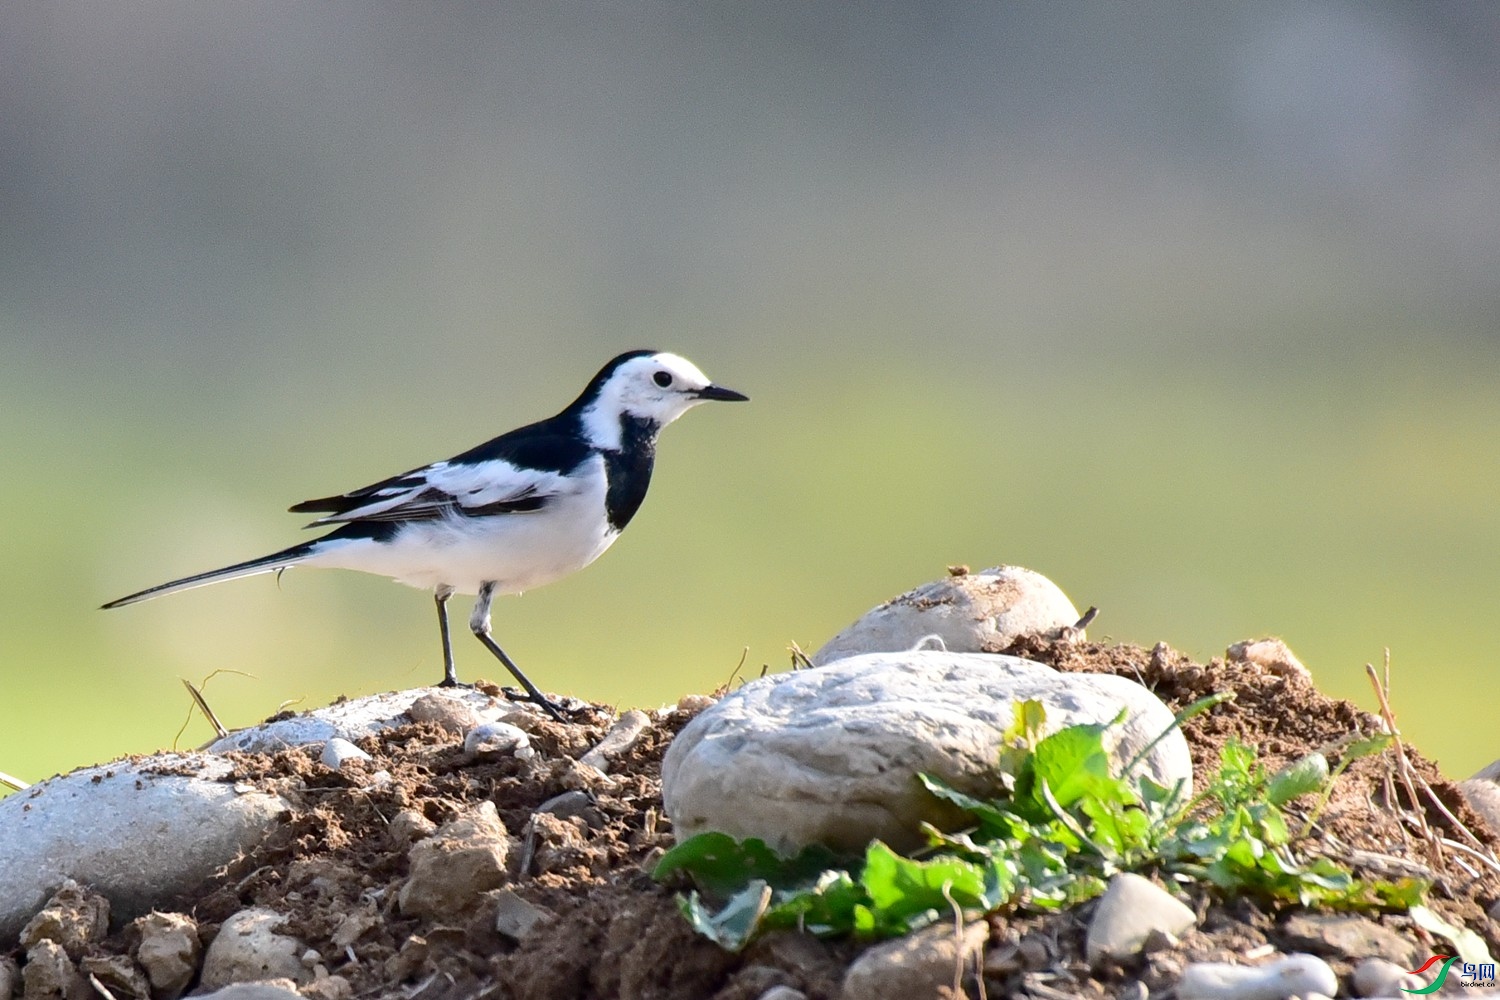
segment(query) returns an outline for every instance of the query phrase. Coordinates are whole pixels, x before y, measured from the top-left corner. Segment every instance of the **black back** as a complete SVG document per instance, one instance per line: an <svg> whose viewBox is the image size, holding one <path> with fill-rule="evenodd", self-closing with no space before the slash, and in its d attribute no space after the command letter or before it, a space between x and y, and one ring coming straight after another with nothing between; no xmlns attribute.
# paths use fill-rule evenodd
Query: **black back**
<svg viewBox="0 0 1500 1000"><path fill-rule="evenodd" d="M577 399L557 415L510 431L448 459L449 465L473 465L498 459L517 466L568 474L592 456L580 415L597 397L602 386L622 363L658 352L637 349L620 354L600 369ZM625 415L621 421L621 447L619 451L603 450L607 483L606 514L613 529L622 530L639 509L647 493L654 464L655 441L661 426L651 421ZM377 492L390 487L420 485L425 466L344 494L300 502L289 509L294 512L328 512L339 514L361 507ZM385 539L394 529L394 525L357 523L343 526L335 534ZM515 511L534 510L536 506L516 505ZM506 513L488 510L474 513Z"/></svg>

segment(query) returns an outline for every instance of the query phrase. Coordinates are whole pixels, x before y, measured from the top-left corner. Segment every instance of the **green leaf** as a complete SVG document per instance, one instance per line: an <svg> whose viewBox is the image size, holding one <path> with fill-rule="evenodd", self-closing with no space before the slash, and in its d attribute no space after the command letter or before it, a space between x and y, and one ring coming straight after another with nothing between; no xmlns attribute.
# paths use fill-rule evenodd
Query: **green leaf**
<svg viewBox="0 0 1500 1000"><path fill-rule="evenodd" d="M791 859L783 858L756 837L741 842L721 832L706 832L694 836L667 851L653 868L652 877L659 881L679 871L689 874L701 890L716 895L729 895L757 878L774 887L790 886L813 879L818 873L831 867L835 860L833 852L819 845L810 846Z"/></svg>
<svg viewBox="0 0 1500 1000"><path fill-rule="evenodd" d="M1067 808L1104 783L1115 781L1110 774L1108 756L1103 746L1102 736L1106 727L1096 724L1082 724L1066 728L1043 739L1034 749L1030 769L1036 782L1045 783L1060 806Z"/></svg>
<svg viewBox="0 0 1500 1000"><path fill-rule="evenodd" d="M983 867L952 857L920 861L904 858L879 841L870 844L860 882L868 894L877 925L905 929L913 918L935 911L941 913L950 911L953 905L987 911L1000 904L1008 893L1009 885L1004 881L1003 869Z"/></svg>
<svg viewBox="0 0 1500 1000"><path fill-rule="evenodd" d="M1001 740L1005 745L1026 748L1034 746L1039 739L1047 721L1045 707L1040 700L1030 699L1014 703L1012 721L1002 734Z"/></svg>
<svg viewBox="0 0 1500 1000"><path fill-rule="evenodd" d="M999 807L996 803L983 800L954 789L940 779L926 774L918 773L918 779L928 791L937 797L954 805L965 811L979 823L984 834L990 837L1008 836L1012 830L1014 815Z"/></svg>
<svg viewBox="0 0 1500 1000"><path fill-rule="evenodd" d="M1394 736L1389 733L1378 733L1370 736L1357 739L1341 749L1341 760L1351 762L1362 757L1376 755L1387 749L1394 741Z"/></svg>
<svg viewBox="0 0 1500 1000"><path fill-rule="evenodd" d="M1280 806L1300 796L1317 791L1328 781L1330 772L1328 761L1323 754L1315 752L1297 760L1271 777L1267 786L1267 799L1273 806Z"/></svg>

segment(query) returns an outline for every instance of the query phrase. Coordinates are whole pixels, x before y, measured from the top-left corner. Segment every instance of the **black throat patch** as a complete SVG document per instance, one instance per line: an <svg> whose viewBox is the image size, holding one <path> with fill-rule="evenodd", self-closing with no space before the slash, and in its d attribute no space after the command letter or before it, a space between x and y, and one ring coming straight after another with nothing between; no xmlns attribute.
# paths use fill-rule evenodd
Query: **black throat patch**
<svg viewBox="0 0 1500 1000"><path fill-rule="evenodd" d="M661 427L654 422L626 415L621 417L621 447L619 451L606 450L602 451L607 479L606 510L609 523L616 532L623 530L641 506L648 489L653 469L656 438Z"/></svg>

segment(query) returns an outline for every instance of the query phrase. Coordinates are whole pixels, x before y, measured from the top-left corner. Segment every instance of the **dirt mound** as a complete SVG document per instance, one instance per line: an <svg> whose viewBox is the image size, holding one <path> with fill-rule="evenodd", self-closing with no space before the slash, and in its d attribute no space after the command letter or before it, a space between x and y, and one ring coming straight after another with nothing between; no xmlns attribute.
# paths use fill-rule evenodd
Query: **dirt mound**
<svg viewBox="0 0 1500 1000"><path fill-rule="evenodd" d="M199 894L176 902L211 938L222 920L249 906L264 906L285 917L282 929L317 952L317 962L330 977L309 991L330 1000L375 996L536 998L595 997L754 1000L777 983L793 986L812 998L837 997L842 974L861 946L783 933L732 956L693 933L678 913L672 889L655 884L647 873L672 836L660 809L659 770L664 748L693 712L683 708L656 713L641 739L602 776L576 759L602 739L612 718L600 710L574 726L541 722L533 728L534 759L487 759L464 753L460 738L436 725L410 725L361 742L374 760L331 771L306 749L233 758L240 779L274 787L299 806L294 820ZM1176 710L1211 692L1233 691L1235 697L1184 727L1199 770L1215 769L1220 746L1231 737L1255 746L1272 769L1355 732L1375 732L1379 721L1349 704L1326 698L1299 675L1280 676L1250 664L1196 663L1166 648L1032 643L1014 651L1067 671L1109 672L1140 680ZM1311 939L1304 923L1243 900L1225 902L1194 886L1200 925L1178 948L1151 953L1134 965L1091 971L1081 956L1089 906L1052 916L1000 915L990 918L989 995L1106 996L1171 987L1186 960L1241 960L1274 950L1321 950L1342 975L1351 964L1336 944ZM1431 763L1412 753L1409 762L1444 805L1410 800L1387 754L1357 761L1341 780L1315 829L1316 850L1374 878L1421 874L1433 879L1432 908L1498 942L1485 910L1500 897L1500 878L1453 848L1439 858L1414 826L1418 814L1450 841L1466 840L1444 809L1491 847L1493 836ZM395 901L408 872L409 843L391 821L404 812L441 825L483 801L492 802L516 843L508 889L541 920L518 940L495 930L499 893L455 922L404 915ZM1378 918L1424 955L1446 949L1402 916ZM562 793L582 791L584 807L533 817L539 807ZM104 940L103 954L131 955L132 935L124 930Z"/></svg>

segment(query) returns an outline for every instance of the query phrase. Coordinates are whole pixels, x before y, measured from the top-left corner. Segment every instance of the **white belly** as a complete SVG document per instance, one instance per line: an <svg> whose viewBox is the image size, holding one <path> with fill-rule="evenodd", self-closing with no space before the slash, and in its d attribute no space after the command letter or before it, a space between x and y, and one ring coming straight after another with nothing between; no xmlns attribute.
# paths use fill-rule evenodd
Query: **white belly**
<svg viewBox="0 0 1500 1000"><path fill-rule="evenodd" d="M430 589L447 587L458 593L475 594L483 583L494 582L496 594L514 594L553 582L590 564L619 537L604 516L605 480L602 461L596 461L597 467L580 479L572 492L560 494L539 511L472 517L459 514L439 519L404 523L391 539L382 543L367 539L329 540L328 547L306 559L305 565L351 569L387 576L407 585Z"/></svg>

